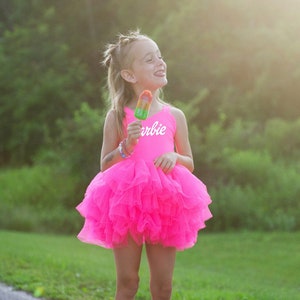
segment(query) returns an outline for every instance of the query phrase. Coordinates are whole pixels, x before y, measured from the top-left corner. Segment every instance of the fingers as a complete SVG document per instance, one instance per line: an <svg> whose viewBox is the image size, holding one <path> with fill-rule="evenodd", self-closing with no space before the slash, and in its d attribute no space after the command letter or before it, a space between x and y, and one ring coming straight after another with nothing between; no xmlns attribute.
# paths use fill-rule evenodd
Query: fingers
<svg viewBox="0 0 300 300"><path fill-rule="evenodd" d="M141 132L142 124L140 120L138 120L129 124L127 127L128 140L129 144L134 145L138 142L139 137L141 136Z"/></svg>
<svg viewBox="0 0 300 300"><path fill-rule="evenodd" d="M168 153L168 154L163 155L159 157L154 160L154 164L158 169L158 167L162 169L164 173L168 174L169 173L172 171L176 164L176 159L175 154Z"/></svg>

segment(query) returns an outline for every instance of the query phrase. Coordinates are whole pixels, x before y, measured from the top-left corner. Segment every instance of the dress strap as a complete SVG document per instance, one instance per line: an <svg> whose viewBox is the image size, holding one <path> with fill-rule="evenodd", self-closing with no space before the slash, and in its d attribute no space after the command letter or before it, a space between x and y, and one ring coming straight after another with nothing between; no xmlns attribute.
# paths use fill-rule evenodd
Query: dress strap
<svg viewBox="0 0 300 300"><path fill-rule="evenodd" d="M171 106L167 104L164 105L162 110L165 112L170 112L171 108Z"/></svg>

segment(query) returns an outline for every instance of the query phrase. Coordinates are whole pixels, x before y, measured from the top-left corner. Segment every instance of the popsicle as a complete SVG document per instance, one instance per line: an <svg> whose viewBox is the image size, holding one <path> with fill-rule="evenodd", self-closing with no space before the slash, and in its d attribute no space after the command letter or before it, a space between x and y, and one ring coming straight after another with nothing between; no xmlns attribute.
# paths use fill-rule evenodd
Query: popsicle
<svg viewBox="0 0 300 300"><path fill-rule="evenodd" d="M138 100L137 105L135 109L134 115L137 119L144 120L148 117L148 115L150 108L152 100L152 95L151 91L147 90L144 90L140 95Z"/></svg>

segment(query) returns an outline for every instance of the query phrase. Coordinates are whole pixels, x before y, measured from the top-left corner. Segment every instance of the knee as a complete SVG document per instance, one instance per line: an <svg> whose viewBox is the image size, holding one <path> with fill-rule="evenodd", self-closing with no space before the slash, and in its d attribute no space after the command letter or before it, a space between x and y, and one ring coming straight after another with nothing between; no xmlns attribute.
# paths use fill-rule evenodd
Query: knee
<svg viewBox="0 0 300 300"><path fill-rule="evenodd" d="M119 279L117 283L117 290L120 295L123 295L124 299L131 298L133 298L136 294L138 290L139 284L139 277L137 276L127 276Z"/></svg>
<svg viewBox="0 0 300 300"><path fill-rule="evenodd" d="M171 299L172 291L172 282L166 281L168 282L165 282L151 283L150 290L151 288L152 299L155 300L167 300Z"/></svg>

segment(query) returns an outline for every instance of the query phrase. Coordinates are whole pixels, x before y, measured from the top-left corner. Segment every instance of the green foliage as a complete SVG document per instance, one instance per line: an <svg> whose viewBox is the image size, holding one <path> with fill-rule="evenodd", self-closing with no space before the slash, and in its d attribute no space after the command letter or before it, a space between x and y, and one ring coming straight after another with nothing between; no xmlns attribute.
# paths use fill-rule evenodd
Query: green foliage
<svg viewBox="0 0 300 300"><path fill-rule="evenodd" d="M286 121L279 119L269 119L264 126L254 121L245 121L238 119L230 124L228 119L225 114L220 114L218 122L211 123L202 134L202 144L195 144L199 149L201 159L200 164L210 168L216 169L220 172L220 166L229 155L233 154L237 151L244 150L242 151L252 150L256 152L256 156L265 156L269 163L265 162L267 164L260 168L267 167L271 164L270 160L274 160L278 162L286 163L288 165L292 164L294 167L299 168L298 162L300 158L300 154L298 150L299 146L299 136L298 132L300 118L293 121ZM251 164L251 160L256 159L253 157L243 157L244 161L250 159L249 164ZM223 171L226 172L226 166L223 166Z"/></svg>
<svg viewBox="0 0 300 300"><path fill-rule="evenodd" d="M75 204L80 201L80 197L77 193L76 187L78 183L76 176L65 173L56 167L38 166L32 168L26 167L15 170L5 170L0 173L0 180L1 184L0 195L1 202L0 219L0 228L28 231L45 232L55 232L59 233L66 232L70 233L78 230L80 219L74 209Z"/></svg>
<svg viewBox="0 0 300 300"><path fill-rule="evenodd" d="M258 199L257 195L253 189L249 187L242 187L231 184L220 186L217 189L212 188L210 192L213 200L213 202L210 207L213 214L213 219L208 223L209 230L216 231L234 230L238 228L261 229L256 217Z"/></svg>
<svg viewBox="0 0 300 300"><path fill-rule="evenodd" d="M272 154L273 157L277 159L281 159L285 161L291 161L300 162L300 151L299 153L300 145L300 117L296 121L285 121L281 119L272 119L267 121L266 125L263 138L264 138L264 145L268 151Z"/></svg>
<svg viewBox="0 0 300 300"><path fill-rule="evenodd" d="M25 167L20 169L3 171L0 176L1 186L0 197L3 201L3 208L1 212L0 228L5 228L29 231L74 232L74 228L79 229L81 219L74 208L82 199L86 186L91 179L99 170L100 144L103 120L99 111L91 109L87 103L82 103L81 107L74 114L72 118L58 121L59 134L55 140L49 139L47 146L36 155L34 168Z"/></svg>
<svg viewBox="0 0 300 300"><path fill-rule="evenodd" d="M82 101L88 101L93 107L97 105L104 106L104 99L98 103L98 84L104 82L104 70L99 68L100 53L105 43L113 38L117 32L139 27L147 34L152 35L157 41L162 50L168 65L169 84L166 89L167 101L189 101L197 96L203 89L209 92L200 105L201 108L194 119L195 127L198 131L216 121L221 111L231 121L241 118L263 124L270 118L293 120L300 115L298 96L300 92L298 83L300 74L299 64L295 63L299 58L298 32L300 27L299 16L299 5L292 0L285 2L274 2L271 11L268 2L257 0L246 0L240 3L229 0L222 0L217 3L205 0L165 1L154 1L150 6L147 2L121 1L76 1L70 6L67 1L41 1L28 0L25 6L21 1L5 1L1 3L0 26L0 60L1 64L0 77L1 107L0 112L1 164L16 162L21 164L32 160L33 156L52 138L58 134L58 128L54 125L57 119L68 119L79 106Z"/></svg>
<svg viewBox="0 0 300 300"><path fill-rule="evenodd" d="M208 182L213 200L211 207L214 217L210 223L211 230L221 230L245 228L268 230L299 230L300 226L299 219L300 180L299 171L299 152L297 148L299 137L296 133L300 121L289 122L281 120L269 120L263 128L252 121L245 122L238 120L227 126L227 118L221 115L219 123L212 123L202 135L203 144L199 145L202 169L196 171L204 182Z"/></svg>
<svg viewBox="0 0 300 300"><path fill-rule="evenodd" d="M269 118L277 117L291 119L300 115L300 108L298 97L300 93L298 84L300 72L299 65L295 66L295 61L299 61L299 44L296 35L300 28L299 15L299 4L293 1L283 2L274 2L272 11L267 1L259 1L247 0L240 2L225 0L216 2L207 0L201 1L181 1L179 9L170 13L158 30L156 34L158 42L167 61L169 69L169 76L168 95L172 98L183 100L193 98L201 88L206 88L210 91L210 95L202 105L203 109L199 115L198 124L205 126L219 115L215 113L220 109L231 119L241 118L263 122Z"/></svg>
<svg viewBox="0 0 300 300"><path fill-rule="evenodd" d="M60 225L56 204L63 203L63 207L73 207L76 201L73 195L81 195L86 185L99 169L99 159L102 136L102 128L108 93L103 93L106 71L98 66L105 43L115 38L116 33L138 28L154 38L161 49L168 66L168 85L165 89L165 100L179 106L185 112L190 130L190 139L195 161L195 173L206 183L214 198L213 208L215 217L211 223L214 229L250 228L295 230L299 228L299 205L295 202L299 199L300 141L300 104L299 99L300 59L299 36L300 26L300 4L293 0L273 1L271 10L269 0L219 1L199 0L137 2L132 0L124 1L73 1L71 6L68 0L25 1L0 1L0 166L6 168L32 164L36 167L19 171L31 173L42 165L55 167L57 174L76 179L67 183L68 188L57 194L51 189L48 194L56 199L52 206L53 217L43 216L45 224L53 219ZM17 216L12 218L16 228L36 229L39 219L29 221L31 206L42 206L41 193L28 182L29 189L24 192L28 205L19 205ZM17 194L18 188L5 179L2 183L7 197L13 197L12 204L21 195ZM48 174L43 185L63 188ZM2 224L10 221L4 214ZM10 204L5 211L14 212Z"/></svg>
<svg viewBox="0 0 300 300"><path fill-rule="evenodd" d="M2 63L0 74L1 107L0 112L0 133L1 145L0 152L3 164L5 157L10 162L19 163L30 162L37 151L53 136L57 135L58 131L54 124L58 118L67 118L83 99L87 99L92 89L87 80L87 69L78 59L70 57L70 45L65 43L61 25L55 23L55 7L48 7L38 20L30 20L21 27L16 26L11 30L4 31L0 46L0 59Z"/></svg>
<svg viewBox="0 0 300 300"><path fill-rule="evenodd" d="M59 130L58 136L54 139L49 141L46 147L36 156L35 161L36 163L53 164L64 170L73 174L77 174L81 181L80 188L83 188L88 182L100 169L100 154L102 135L102 130L104 118L103 114L98 110L91 108L88 103L85 102L81 104L79 109L75 111L72 117L68 119L61 119L57 121L57 126Z"/></svg>

